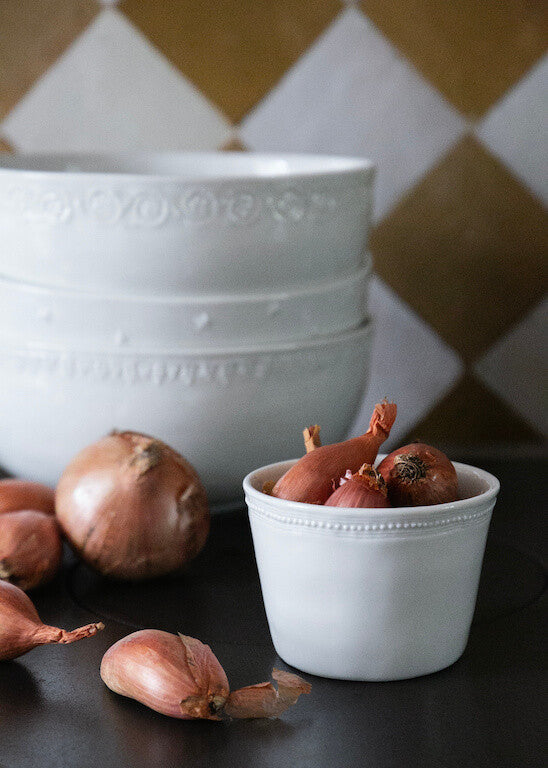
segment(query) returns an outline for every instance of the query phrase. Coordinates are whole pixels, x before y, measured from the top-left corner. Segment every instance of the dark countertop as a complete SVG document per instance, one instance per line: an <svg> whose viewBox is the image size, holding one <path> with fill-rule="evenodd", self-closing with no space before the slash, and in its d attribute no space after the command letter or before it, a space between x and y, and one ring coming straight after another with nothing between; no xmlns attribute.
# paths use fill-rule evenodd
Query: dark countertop
<svg viewBox="0 0 548 768"><path fill-rule="evenodd" d="M500 477L502 488L491 525L476 613L468 646L462 658L447 670L422 678L392 683L352 683L305 676L312 684L312 692L278 720L221 722L171 720L110 692L98 677L102 655L113 642L137 628L152 627L193 635L212 646L234 688L267 679L273 665L285 667L273 650L264 613L246 516L241 512L216 515L208 545L186 576L138 585L112 583L97 577L67 553L65 568L54 583L32 595L43 621L68 628L102 618L107 628L96 637L68 646L45 646L15 661L0 664L0 768L199 768L213 766L217 768L401 768L532 768L543 765L543 644L547 612L542 544L546 467L542 461L474 461Z"/></svg>

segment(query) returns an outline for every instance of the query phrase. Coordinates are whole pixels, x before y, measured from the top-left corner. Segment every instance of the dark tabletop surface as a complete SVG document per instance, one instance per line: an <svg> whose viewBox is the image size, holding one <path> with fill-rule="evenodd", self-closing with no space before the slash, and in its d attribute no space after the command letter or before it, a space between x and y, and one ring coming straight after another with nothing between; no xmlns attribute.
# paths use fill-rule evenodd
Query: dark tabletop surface
<svg viewBox="0 0 548 768"><path fill-rule="evenodd" d="M475 617L468 646L462 658L450 668L430 676L392 683L353 683L305 676L312 684L312 693L277 720L216 722L172 720L109 691L98 676L102 655L112 643L137 628L152 627L192 635L211 645L226 671L232 688L268 679L273 664L285 668L273 649L264 612L246 515L242 512L215 515L208 545L185 576L138 585L111 583L96 576L67 553L65 567L54 583L32 595L43 621L68 628L102 618L107 628L94 638L71 645L40 647L17 661L0 663L0 768L197 768L202 766L280 768L423 768L529 768L546 764L543 686L546 682L542 652L547 612L542 544L546 467L540 460L474 461L500 478L502 487L491 527Z"/></svg>

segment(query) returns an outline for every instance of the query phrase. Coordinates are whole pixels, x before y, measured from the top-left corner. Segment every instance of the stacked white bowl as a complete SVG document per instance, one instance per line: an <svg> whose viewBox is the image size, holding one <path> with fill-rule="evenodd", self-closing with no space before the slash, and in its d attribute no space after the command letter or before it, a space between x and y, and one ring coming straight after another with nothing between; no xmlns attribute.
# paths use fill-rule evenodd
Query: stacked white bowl
<svg viewBox="0 0 548 768"><path fill-rule="evenodd" d="M366 249L372 204L373 169L369 161L347 158L239 153L118 155L114 156L6 156L0 162L0 465L14 474L54 483L73 453L112 429L132 429L156 435L180 450L199 469L214 505L239 500L242 477L253 468L302 451L301 428L319 422L328 441L342 439L354 417L367 379L372 332L367 318L366 291L371 265Z"/></svg>

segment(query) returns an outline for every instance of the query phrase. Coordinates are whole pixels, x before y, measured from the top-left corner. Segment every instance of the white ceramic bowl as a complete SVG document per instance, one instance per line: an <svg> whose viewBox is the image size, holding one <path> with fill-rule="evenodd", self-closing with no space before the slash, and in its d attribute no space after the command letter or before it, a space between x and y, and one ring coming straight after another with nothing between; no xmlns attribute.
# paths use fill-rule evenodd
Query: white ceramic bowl
<svg viewBox="0 0 548 768"><path fill-rule="evenodd" d="M258 462L270 462L286 450L302 451L302 428L319 420L325 435L330 441L342 439L354 419L368 376L372 336L370 323L357 329L307 342L206 352L111 352L32 350L0 339L0 465L13 474L54 484L71 457L86 445L114 428L140 431L157 436L181 451L198 469L213 503L225 503L241 498L241 479Z"/></svg>
<svg viewBox="0 0 548 768"><path fill-rule="evenodd" d="M94 346L103 349L206 348L306 339L312 336L327 335L360 325L366 315L366 292L370 269L366 267L359 272L340 280L282 293L263 293L225 296L143 297L132 295L111 296L36 285L0 278L0 328L5 336L26 346L47 346L77 348Z"/></svg>
<svg viewBox="0 0 548 768"><path fill-rule="evenodd" d="M129 155L0 156L0 211L1 273L12 278L49 285L110 292L126 291L144 294L238 293L264 289L280 291L349 275L361 267L371 218L373 167L368 160L308 155L264 155L248 153L145 153Z"/></svg>
<svg viewBox="0 0 548 768"><path fill-rule="evenodd" d="M455 662L464 651L473 615L488 526L499 488L499 480L481 469L456 463L461 500L453 503L411 508L377 509L345 509L291 502L262 494L263 482L276 480L295 462L287 461L257 469L245 478L244 487L267 617L276 651L285 662L306 672L322 676L358 680L388 680L403 679L435 672Z"/></svg>

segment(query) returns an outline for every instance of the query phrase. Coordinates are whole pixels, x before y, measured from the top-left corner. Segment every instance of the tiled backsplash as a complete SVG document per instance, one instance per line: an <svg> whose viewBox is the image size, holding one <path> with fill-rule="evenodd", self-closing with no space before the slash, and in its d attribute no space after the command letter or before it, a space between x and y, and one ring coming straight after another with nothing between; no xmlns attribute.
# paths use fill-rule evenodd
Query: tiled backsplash
<svg viewBox="0 0 548 768"><path fill-rule="evenodd" d="M242 148L260 151L318 151L369 156L379 165L375 223L372 244L377 273L370 298L377 325L372 382L354 431L366 424L373 402L384 394L396 400L401 408L393 444L414 436L446 446L540 444L548 431L545 391L547 304L543 299L547 283L546 245L547 156L544 136L548 59L543 57L547 41L543 2L516 0L366 0L354 3L337 0L128 0L101 3L91 0L1 0L0 5L0 150L26 151Z"/></svg>

